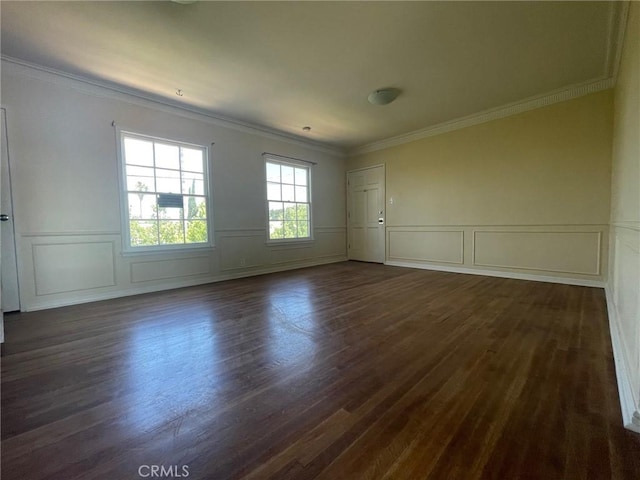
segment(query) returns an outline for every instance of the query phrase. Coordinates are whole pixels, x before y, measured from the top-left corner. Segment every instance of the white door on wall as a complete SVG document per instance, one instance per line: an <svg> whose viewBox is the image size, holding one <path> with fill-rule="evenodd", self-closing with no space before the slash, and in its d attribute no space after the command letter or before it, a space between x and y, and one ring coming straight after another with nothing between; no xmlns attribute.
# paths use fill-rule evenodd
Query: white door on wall
<svg viewBox="0 0 640 480"><path fill-rule="evenodd" d="M6 111L3 107L0 111L0 128L2 132L1 135L0 146L2 151L1 155L2 159L2 165L4 165L5 157L7 151L8 153L6 130ZM2 303L2 283L0 280L0 343L4 343L4 330L3 313L4 309ZM4 176L3 167L0 171L0 200L4 191L2 183L2 179ZM0 235L0 268L2 265L2 246L3 242L2 235ZM2 206L0 205L0 211Z"/></svg>
<svg viewBox="0 0 640 480"><path fill-rule="evenodd" d="M0 268L1 272L0 293L0 303L2 312L18 311L20 309L16 255L12 200L10 178L10 171L6 111L3 107L0 114L1 126L1 151L0 174Z"/></svg>
<svg viewBox="0 0 640 480"><path fill-rule="evenodd" d="M385 176L384 165L347 172L348 198L348 259L372 262L383 263L385 258Z"/></svg>

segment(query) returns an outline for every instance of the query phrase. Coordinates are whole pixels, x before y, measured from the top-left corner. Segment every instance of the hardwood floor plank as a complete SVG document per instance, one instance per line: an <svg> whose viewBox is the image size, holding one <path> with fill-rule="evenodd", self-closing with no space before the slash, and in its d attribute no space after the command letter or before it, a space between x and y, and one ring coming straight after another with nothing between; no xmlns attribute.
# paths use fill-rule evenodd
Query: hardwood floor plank
<svg viewBox="0 0 640 480"><path fill-rule="evenodd" d="M26 480L136 479L141 465L188 466L190 479L374 479L637 478L640 467L640 438L622 428L603 290L592 288L408 269L355 262L343 263L37 312L8 315L1 377L2 474Z"/></svg>

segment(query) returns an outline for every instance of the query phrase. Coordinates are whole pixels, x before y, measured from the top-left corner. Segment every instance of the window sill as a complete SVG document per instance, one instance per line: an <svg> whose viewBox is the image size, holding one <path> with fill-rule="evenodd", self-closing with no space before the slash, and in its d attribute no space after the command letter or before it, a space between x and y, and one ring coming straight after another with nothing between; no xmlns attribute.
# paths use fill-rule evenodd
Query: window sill
<svg viewBox="0 0 640 480"><path fill-rule="evenodd" d="M123 250L120 255L124 257L150 256L155 255L165 255L172 254L177 255L195 253L209 253L215 249L215 245L207 245L199 247L169 248L152 249L130 250Z"/></svg>
<svg viewBox="0 0 640 480"><path fill-rule="evenodd" d="M302 240L295 239L287 240L289 239L281 240L267 240L266 244L268 247L281 246L304 245L310 245L315 243L315 239L310 238L308 239L300 239Z"/></svg>

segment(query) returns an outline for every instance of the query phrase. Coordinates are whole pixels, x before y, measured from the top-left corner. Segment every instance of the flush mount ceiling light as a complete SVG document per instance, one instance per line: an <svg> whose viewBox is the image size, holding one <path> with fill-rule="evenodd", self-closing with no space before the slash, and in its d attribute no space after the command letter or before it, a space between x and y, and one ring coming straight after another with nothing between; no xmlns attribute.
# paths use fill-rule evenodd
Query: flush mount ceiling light
<svg viewBox="0 0 640 480"><path fill-rule="evenodd" d="M171 0L172 2L184 5L187 5L192 4L197 2L199 0Z"/></svg>
<svg viewBox="0 0 640 480"><path fill-rule="evenodd" d="M368 99L369 103L376 105L386 105L394 101L398 96L401 93L399 89L393 88L384 88L373 91L369 94Z"/></svg>

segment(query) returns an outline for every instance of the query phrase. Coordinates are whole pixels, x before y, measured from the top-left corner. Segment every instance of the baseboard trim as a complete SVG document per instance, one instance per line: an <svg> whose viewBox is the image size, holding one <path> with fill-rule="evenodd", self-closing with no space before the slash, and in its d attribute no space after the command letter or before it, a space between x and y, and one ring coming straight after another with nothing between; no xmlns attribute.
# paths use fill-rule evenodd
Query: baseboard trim
<svg viewBox="0 0 640 480"><path fill-rule="evenodd" d="M632 387L631 382L623 355L621 336L617 326L618 322L618 316L610 287L607 283L605 287L605 291L609 321L610 332L616 375L620 403L622 415L622 422L624 427L629 430L640 433L640 413L634 404Z"/></svg>
<svg viewBox="0 0 640 480"><path fill-rule="evenodd" d="M600 288L604 288L604 282L599 280L580 279L567 277L560 277L532 274L475 268L448 266L436 264L432 264L409 262L386 261L384 265L448 272L504 278L562 284L591 287Z"/></svg>
<svg viewBox="0 0 640 480"><path fill-rule="evenodd" d="M111 290L78 297L61 299L54 299L44 302L35 302L22 309L23 312L30 312L112 299L194 286L248 277L256 276L321 265L346 261L346 256L334 256L330 257L323 257L298 263L273 266L217 275L200 276L196 278L182 278L169 282L159 284L140 286L123 290Z"/></svg>

